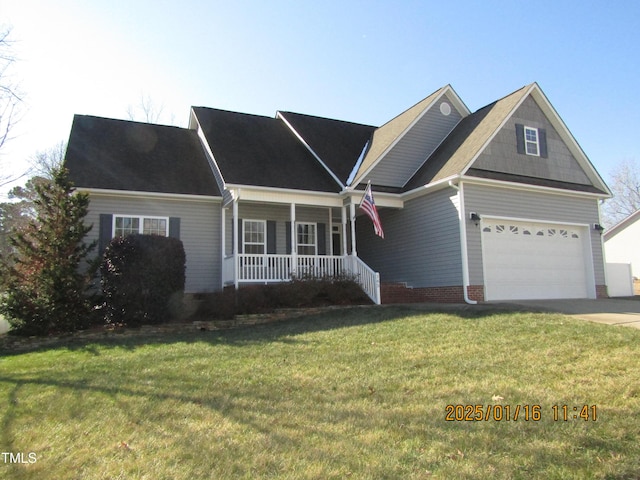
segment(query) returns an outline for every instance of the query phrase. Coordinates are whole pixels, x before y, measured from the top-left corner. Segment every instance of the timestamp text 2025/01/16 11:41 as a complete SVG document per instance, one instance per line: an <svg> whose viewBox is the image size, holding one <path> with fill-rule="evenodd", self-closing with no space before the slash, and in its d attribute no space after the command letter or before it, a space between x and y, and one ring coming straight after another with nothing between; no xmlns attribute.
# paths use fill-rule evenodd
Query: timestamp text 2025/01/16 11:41
<svg viewBox="0 0 640 480"><path fill-rule="evenodd" d="M537 404L529 405L506 405L496 404L478 405L450 404L445 407L445 421L452 421L541 421L545 415L542 406ZM551 406L548 410L553 421L569 421L574 420L597 421L597 405L582 405L574 406L565 404Z"/></svg>

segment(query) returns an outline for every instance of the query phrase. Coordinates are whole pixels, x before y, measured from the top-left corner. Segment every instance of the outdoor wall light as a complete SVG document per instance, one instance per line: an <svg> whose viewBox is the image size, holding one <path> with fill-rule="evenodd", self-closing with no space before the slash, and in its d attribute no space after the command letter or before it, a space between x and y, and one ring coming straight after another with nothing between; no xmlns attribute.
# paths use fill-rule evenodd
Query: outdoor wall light
<svg viewBox="0 0 640 480"><path fill-rule="evenodd" d="M606 229L600 224L594 224L594 229L600 233L602 234L602 232Z"/></svg>
<svg viewBox="0 0 640 480"><path fill-rule="evenodd" d="M479 223L480 222L481 218L476 212L471 212L470 215L470 220L474 222L477 227Z"/></svg>

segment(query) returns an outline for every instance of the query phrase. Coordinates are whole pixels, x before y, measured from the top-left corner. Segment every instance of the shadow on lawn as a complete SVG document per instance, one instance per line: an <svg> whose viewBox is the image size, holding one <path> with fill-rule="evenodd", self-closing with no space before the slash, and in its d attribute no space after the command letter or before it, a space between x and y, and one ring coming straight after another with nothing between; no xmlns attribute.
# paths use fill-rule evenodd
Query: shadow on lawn
<svg viewBox="0 0 640 480"><path fill-rule="evenodd" d="M329 309L323 312L297 316L284 320L266 324L208 331L175 331L157 332L136 328L124 329L119 333L107 334L99 330L93 335L82 332L53 339L32 339L32 343L21 344L19 348L8 348L4 352L0 344L0 355L5 356L19 355L25 353L58 349L62 348L74 351L81 350L99 356L101 347L109 347L133 350L141 346L164 344L205 342L213 344L244 345L252 343L281 342L296 342L291 337L307 333L345 328L395 320L411 315L435 313L448 314L467 319L480 318L502 313L515 311L517 307L506 308L502 306L488 305L431 304L413 304L407 305L364 306Z"/></svg>

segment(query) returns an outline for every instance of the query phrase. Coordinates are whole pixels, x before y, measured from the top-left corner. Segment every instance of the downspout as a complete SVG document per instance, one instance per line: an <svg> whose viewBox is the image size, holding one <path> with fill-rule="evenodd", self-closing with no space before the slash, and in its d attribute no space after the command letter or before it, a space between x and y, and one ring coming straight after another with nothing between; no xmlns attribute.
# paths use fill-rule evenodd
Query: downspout
<svg viewBox="0 0 640 480"><path fill-rule="evenodd" d="M464 193L462 183L460 186L456 185L450 180L448 183L450 187L458 191L460 202L460 230L461 252L462 265L463 283L463 295L465 303L473 305L478 303L477 301L470 299L468 295L469 279L468 253L467 248L466 219L466 215L464 201Z"/></svg>
<svg viewBox="0 0 640 480"><path fill-rule="evenodd" d="M602 253L602 263L604 283L606 289L605 294L608 299L609 280L608 276L607 265L606 252L604 244L603 232L601 230L599 237L600 244L600 248ZM602 225L601 220L601 208L605 200L604 199L597 201L598 213L598 224ZM595 294L594 298L597 299L598 297L598 285L596 281L595 262L593 262L594 266L593 271ZM591 236L591 230L592 224L589 227L589 233ZM632 292L633 290L633 278L632 280ZM592 254L593 257L593 251Z"/></svg>

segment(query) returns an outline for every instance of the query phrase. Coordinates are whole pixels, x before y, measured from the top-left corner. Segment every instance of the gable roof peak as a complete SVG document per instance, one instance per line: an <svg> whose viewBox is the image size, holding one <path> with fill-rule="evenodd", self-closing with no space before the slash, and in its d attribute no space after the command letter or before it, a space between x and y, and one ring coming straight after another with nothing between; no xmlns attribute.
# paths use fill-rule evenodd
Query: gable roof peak
<svg viewBox="0 0 640 480"><path fill-rule="evenodd" d="M610 191L537 83L533 82L479 109L471 115L465 117L410 181L405 185L405 189L409 190L456 175L465 175L493 139L524 102L530 98L536 103L549 122L558 133L588 177L597 193L609 196Z"/></svg>
<svg viewBox="0 0 640 480"><path fill-rule="evenodd" d="M350 186L355 188L365 177L424 115L434 105L444 96L450 101L463 118L469 115L470 111L454 90L451 85L447 84L421 100L376 129L373 133L359 164L354 167L353 181Z"/></svg>

